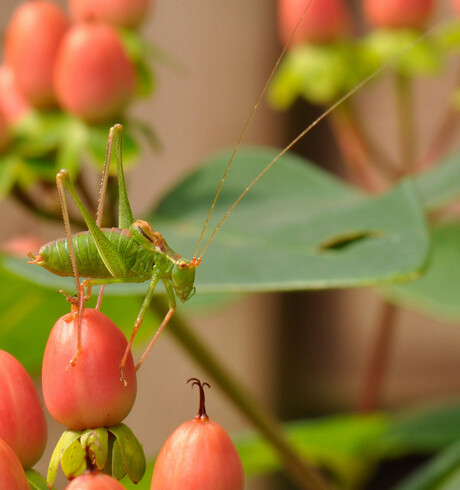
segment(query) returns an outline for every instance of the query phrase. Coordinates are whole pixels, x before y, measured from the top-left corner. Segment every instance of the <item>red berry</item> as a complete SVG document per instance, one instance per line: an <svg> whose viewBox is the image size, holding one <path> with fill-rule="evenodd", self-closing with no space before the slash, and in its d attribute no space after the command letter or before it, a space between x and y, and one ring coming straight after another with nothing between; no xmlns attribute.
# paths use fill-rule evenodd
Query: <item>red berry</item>
<svg viewBox="0 0 460 490"><path fill-rule="evenodd" d="M66 488L66 490L124 490L125 487L112 477L108 475L97 472L91 472L93 473L84 474L74 479Z"/></svg>
<svg viewBox="0 0 460 490"><path fill-rule="evenodd" d="M29 102L33 105L42 108L54 105L55 101L53 82L54 67L59 46L62 39L69 26L68 22L62 9L55 3L45 0L36 0L22 3L16 10L7 28L5 42L5 58L7 63L13 69L16 79L19 88Z"/></svg>
<svg viewBox="0 0 460 490"><path fill-rule="evenodd" d="M0 439L0 489L17 490L30 490L25 473L18 458L11 447L4 441Z"/></svg>
<svg viewBox="0 0 460 490"><path fill-rule="evenodd" d="M332 42L346 37L350 34L351 28L351 12L347 3L345 0L313 0L308 9L292 40L292 44L305 42L322 43ZM281 42L285 45L288 41L294 29L308 4L308 0L278 0L279 31Z"/></svg>
<svg viewBox="0 0 460 490"><path fill-rule="evenodd" d="M126 385L120 380L120 364L127 345L126 337L110 319L95 309L85 309L81 321L82 350L72 367L68 364L77 351L78 318L71 314L61 317L53 327L44 353L42 376L42 386L45 404L50 414L59 422L68 428L78 430L115 425L121 422L129 413L134 403L137 389L136 376L132 355L130 353L124 370Z"/></svg>
<svg viewBox="0 0 460 490"><path fill-rule="evenodd" d="M31 108L28 102L17 86L16 78L12 69L7 64L2 64L0 67L0 109L9 125L17 122L23 118L31 109Z"/></svg>
<svg viewBox="0 0 460 490"><path fill-rule="evenodd" d="M407 28L422 29L428 21L433 11L434 5L434 0L364 0L364 14L369 24L375 27L392 28Z"/></svg>
<svg viewBox="0 0 460 490"><path fill-rule="evenodd" d="M460 15L460 0L451 0L452 9L453 9L456 14Z"/></svg>
<svg viewBox="0 0 460 490"><path fill-rule="evenodd" d="M66 35L59 52L55 73L55 86L59 102L64 109L90 122L97 122L109 120L117 116L134 95L135 85L135 73L133 65L128 58L117 32L112 26L99 22L87 22L75 25Z"/></svg>
<svg viewBox="0 0 460 490"><path fill-rule="evenodd" d="M204 393L203 388L207 383L201 384L197 379L192 379L193 383L200 387L200 409L194 420L185 422L174 431L161 449L155 464L151 485L151 490L242 490L244 486L244 474L242 464L236 449L227 432L216 422L209 420L204 407Z"/></svg>
<svg viewBox="0 0 460 490"><path fill-rule="evenodd" d="M69 0L69 5L71 13L76 21L82 21L94 19L106 22L116 26L127 27L132 28L138 26L145 17L151 0Z"/></svg>
<svg viewBox="0 0 460 490"><path fill-rule="evenodd" d="M27 372L17 359L7 352L0 349L0 438L9 444L20 460L24 468L30 468L40 459L46 446L47 434L47 426L42 405L31 379Z"/></svg>

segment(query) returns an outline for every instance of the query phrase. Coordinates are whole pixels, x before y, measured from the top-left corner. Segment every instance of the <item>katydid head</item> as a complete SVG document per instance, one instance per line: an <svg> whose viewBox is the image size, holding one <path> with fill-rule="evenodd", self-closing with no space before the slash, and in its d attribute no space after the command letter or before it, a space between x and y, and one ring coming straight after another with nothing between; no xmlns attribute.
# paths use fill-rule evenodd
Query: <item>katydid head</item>
<svg viewBox="0 0 460 490"><path fill-rule="evenodd" d="M196 265L193 261L188 261L182 258L175 262L171 272L171 280L174 289L181 302L185 302L194 295L196 290L194 286Z"/></svg>

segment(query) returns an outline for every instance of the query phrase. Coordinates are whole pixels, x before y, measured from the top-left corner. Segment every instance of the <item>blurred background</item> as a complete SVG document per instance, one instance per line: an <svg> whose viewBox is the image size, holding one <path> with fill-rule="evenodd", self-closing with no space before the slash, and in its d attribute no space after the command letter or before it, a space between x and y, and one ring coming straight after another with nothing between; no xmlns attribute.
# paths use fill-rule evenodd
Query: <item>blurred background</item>
<svg viewBox="0 0 460 490"><path fill-rule="evenodd" d="M222 2L214 0L156 0L141 32L166 53L165 62L155 65L157 88L154 96L134 106L131 111L153 126L161 143L161 150L154 152L145 145L141 161L128 172L128 189L135 216L141 217L179 179L211 152L234 145L281 49L277 34L276 0L262 0ZM189 315L196 331L250 392L265 406L283 420L351 410L356 406L376 331L376 320L382 307L380 299L370 290L244 295L221 309L200 312L179 304L184 314ZM404 309L397 319L398 328L390 358L381 401L384 408L395 408L422 401L457 395L460 389L459 364L460 330L454 325L437 322ZM140 438L148 455L156 453L173 429L196 414L197 397L184 383L190 377L209 379L166 332L140 370L137 402L126 422ZM245 137L244 142L282 147L318 115L319 110L299 101L289 113L273 112L263 101ZM382 79L359 92L359 108L371 130L390 151L397 141L392 103L387 79ZM416 82L419 152L423 151L424 140L441 117L447 91L455 86L455 66L440 76ZM2 220L0 238L4 240L25 234L38 235L44 242L64 235L62 225L40 223L11 201L3 201L1 205ZM327 169L347 178L327 122L323 121L295 149ZM208 414L232 433L248 429L249 424L216 387L207 396ZM249 490L292 488L284 479L268 478L250 479L245 487ZM49 418L51 430L47 452L38 469L45 473L49 454L62 429ZM0 6L1 21L4 28L18 1L4 0ZM93 168L87 168L87 178L96 187L100 177ZM436 19L442 20L446 16L445 3L439 2ZM349 2L358 10L360 1Z"/></svg>

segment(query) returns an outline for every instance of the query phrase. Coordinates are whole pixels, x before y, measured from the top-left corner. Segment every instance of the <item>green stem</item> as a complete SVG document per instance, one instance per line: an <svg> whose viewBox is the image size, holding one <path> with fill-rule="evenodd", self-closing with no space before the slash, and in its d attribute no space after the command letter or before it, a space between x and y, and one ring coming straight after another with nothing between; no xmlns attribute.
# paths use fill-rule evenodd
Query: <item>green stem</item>
<svg viewBox="0 0 460 490"><path fill-rule="evenodd" d="M242 386L241 382L235 379L221 362L192 330L177 313L171 318L169 331L179 343L194 359L198 364L208 372L226 395L242 412L247 418L261 433L277 452L287 472L300 488L307 490L319 490L331 488L318 473L304 463L301 457L288 441L284 432L278 421L261 407ZM152 300L152 306L156 313L163 311L166 307L164 300L156 297Z"/></svg>

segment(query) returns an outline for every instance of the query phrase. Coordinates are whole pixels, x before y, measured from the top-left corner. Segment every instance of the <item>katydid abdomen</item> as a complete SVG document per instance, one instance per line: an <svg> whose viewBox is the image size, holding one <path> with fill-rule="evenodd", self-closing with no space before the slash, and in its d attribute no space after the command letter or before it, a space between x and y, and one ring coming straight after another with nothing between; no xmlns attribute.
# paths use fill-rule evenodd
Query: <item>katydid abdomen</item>
<svg viewBox="0 0 460 490"><path fill-rule="evenodd" d="M132 282L143 282L151 278L154 265L154 254L144 248L131 237L128 230L117 228L102 228L103 233L113 245L125 263L126 269L125 279L132 279ZM77 269L80 276L96 278L109 278L114 277L106 267L97 249L94 239L89 231L85 231L72 235L71 239L75 253ZM42 246L39 253L41 259L37 263L54 274L61 276L74 276L67 238L62 238L50 242Z"/></svg>

